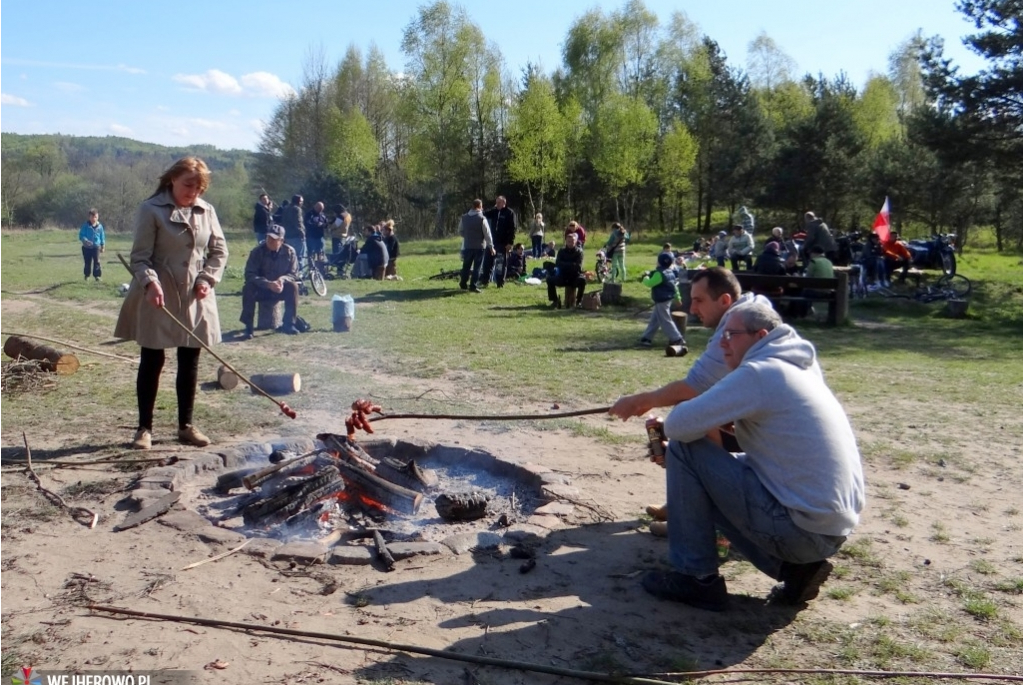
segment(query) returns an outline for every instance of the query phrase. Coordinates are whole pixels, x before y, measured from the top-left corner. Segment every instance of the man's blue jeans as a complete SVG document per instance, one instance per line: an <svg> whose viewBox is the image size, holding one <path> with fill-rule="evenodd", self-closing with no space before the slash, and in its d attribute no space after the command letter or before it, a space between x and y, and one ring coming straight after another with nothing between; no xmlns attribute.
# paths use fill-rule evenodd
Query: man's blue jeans
<svg viewBox="0 0 1024 685"><path fill-rule="evenodd" d="M303 268L306 257L306 242L305 238L286 238L284 242L295 250L299 265L300 270Z"/></svg>
<svg viewBox="0 0 1024 685"><path fill-rule="evenodd" d="M782 563L809 563L826 559L838 550L847 538L812 533L795 525L788 512L763 485L755 473L732 454L706 439L687 443L671 441L666 457L668 506L669 560L676 571L693 576L702 577L718 573L716 528L722 532L734 548L766 575L778 580Z"/></svg>
<svg viewBox="0 0 1024 685"><path fill-rule="evenodd" d="M481 267L484 257L484 249L466 249L462 250L463 262L460 278L460 287L478 286L480 282L481 271Z"/></svg>

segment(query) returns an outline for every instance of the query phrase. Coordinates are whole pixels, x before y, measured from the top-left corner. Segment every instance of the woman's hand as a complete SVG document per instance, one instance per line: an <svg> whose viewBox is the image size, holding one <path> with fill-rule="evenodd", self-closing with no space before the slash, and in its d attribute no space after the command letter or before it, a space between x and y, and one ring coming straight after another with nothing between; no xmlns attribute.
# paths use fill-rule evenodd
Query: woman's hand
<svg viewBox="0 0 1024 685"><path fill-rule="evenodd" d="M164 293L160 284L156 280L147 286L145 292L146 300L153 306L159 308L164 307L165 302Z"/></svg>
<svg viewBox="0 0 1024 685"><path fill-rule="evenodd" d="M211 293L211 288L208 281L200 279L196 283L194 287L194 292L197 300L205 299Z"/></svg>

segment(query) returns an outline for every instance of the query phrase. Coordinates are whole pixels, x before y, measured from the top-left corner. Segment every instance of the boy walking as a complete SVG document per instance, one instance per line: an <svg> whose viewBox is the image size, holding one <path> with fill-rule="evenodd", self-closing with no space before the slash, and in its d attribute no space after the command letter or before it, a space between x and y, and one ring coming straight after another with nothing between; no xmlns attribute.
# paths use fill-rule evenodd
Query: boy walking
<svg viewBox="0 0 1024 685"><path fill-rule="evenodd" d="M669 340L669 345L685 345L683 337L671 316L671 306L673 302L681 302L681 296L678 288L676 271L673 267L672 254L663 252L658 257L658 269L647 272L641 282L646 287L651 288L651 295L654 302L654 307L646 329L638 344L643 347L652 347L654 335L660 326Z"/></svg>

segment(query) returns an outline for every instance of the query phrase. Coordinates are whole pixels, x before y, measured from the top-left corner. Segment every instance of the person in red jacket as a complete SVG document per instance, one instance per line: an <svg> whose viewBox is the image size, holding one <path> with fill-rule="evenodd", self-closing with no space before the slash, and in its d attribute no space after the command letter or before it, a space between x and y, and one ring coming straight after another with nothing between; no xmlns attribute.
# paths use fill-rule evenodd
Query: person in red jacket
<svg viewBox="0 0 1024 685"><path fill-rule="evenodd" d="M897 267L902 266L901 274L899 280L901 283L905 282L908 271L912 261L912 256L909 250L900 238L899 234L891 230L887 240L883 241L882 246L883 254L887 271L887 280L891 280L891 276L895 271Z"/></svg>

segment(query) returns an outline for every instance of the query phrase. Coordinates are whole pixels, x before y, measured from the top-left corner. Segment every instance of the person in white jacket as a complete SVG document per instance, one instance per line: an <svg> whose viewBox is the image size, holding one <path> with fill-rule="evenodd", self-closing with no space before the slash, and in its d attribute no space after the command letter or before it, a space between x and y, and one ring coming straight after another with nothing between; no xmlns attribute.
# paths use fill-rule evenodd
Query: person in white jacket
<svg viewBox="0 0 1024 685"><path fill-rule="evenodd" d="M730 260L732 270L736 271L741 260L745 263L747 272L752 269L752 256L755 246L752 235L745 230L742 225L733 225L733 235L730 237L728 245L728 256Z"/></svg>
<svg viewBox="0 0 1024 685"><path fill-rule="evenodd" d="M728 596L724 579L718 573L716 527L757 569L781 582L768 597L771 602L796 606L815 598L833 568L828 558L837 552L859 521L865 498L861 458L845 411L826 385L813 346L785 324L771 307L755 302L728 312L719 342L730 373L700 395L675 407L665 420L669 535L669 559L674 571L647 573L642 584L652 595L719 612L727 607ZM735 423L735 436L743 452L731 453L719 445L719 425Z"/></svg>

